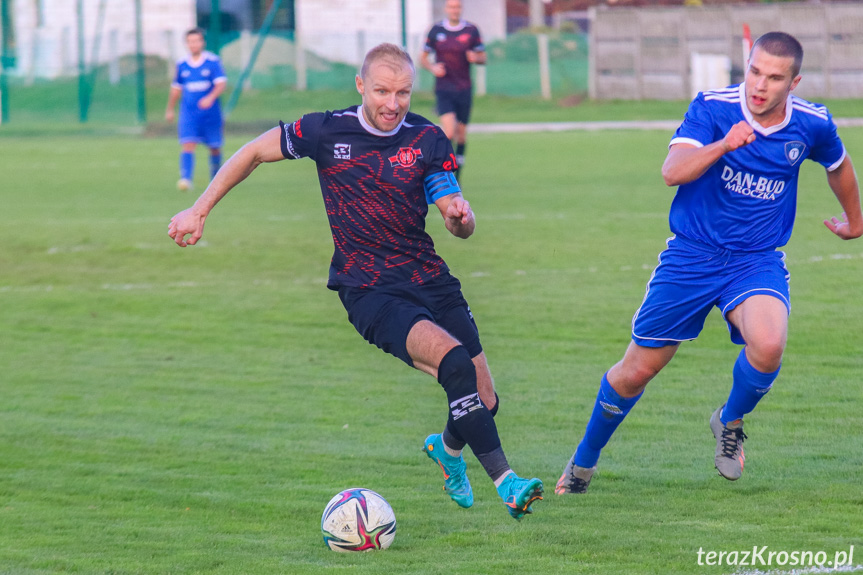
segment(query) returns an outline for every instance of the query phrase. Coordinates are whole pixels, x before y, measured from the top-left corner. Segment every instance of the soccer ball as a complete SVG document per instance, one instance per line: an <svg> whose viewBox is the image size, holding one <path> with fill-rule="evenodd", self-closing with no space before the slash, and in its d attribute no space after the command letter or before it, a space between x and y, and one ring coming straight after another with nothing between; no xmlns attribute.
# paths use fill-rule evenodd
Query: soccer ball
<svg viewBox="0 0 863 575"><path fill-rule="evenodd" d="M379 494L371 490L363 488L352 488L343 491L332 498L326 506L321 519L321 526L324 542L331 550L342 552L370 551L389 547L395 537L396 521L394 513L388 502Z"/></svg>

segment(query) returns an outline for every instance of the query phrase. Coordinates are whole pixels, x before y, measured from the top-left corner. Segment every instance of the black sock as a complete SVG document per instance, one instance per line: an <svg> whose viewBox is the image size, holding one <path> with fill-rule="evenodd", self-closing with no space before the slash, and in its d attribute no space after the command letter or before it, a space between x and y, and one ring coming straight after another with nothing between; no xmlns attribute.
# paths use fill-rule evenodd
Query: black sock
<svg viewBox="0 0 863 575"><path fill-rule="evenodd" d="M449 351L441 361L438 370L438 379L446 392L454 431L465 440L485 468L485 460L493 460L489 467L496 470L499 466L499 458L502 454L500 441L492 414L480 401L476 385L476 369L465 346L458 346ZM499 456L495 451L500 451Z"/></svg>
<svg viewBox="0 0 863 575"><path fill-rule="evenodd" d="M442 440L446 446L455 451L460 451L465 447L466 443L455 427L451 414L450 413L445 428L442 435ZM489 410L493 418L499 410L500 400L498 394L495 391L495 406Z"/></svg>
<svg viewBox="0 0 863 575"><path fill-rule="evenodd" d="M455 175L458 180L458 176L459 178L461 168L464 163L464 157L466 145L465 143L457 143L455 151L457 166L455 170Z"/></svg>

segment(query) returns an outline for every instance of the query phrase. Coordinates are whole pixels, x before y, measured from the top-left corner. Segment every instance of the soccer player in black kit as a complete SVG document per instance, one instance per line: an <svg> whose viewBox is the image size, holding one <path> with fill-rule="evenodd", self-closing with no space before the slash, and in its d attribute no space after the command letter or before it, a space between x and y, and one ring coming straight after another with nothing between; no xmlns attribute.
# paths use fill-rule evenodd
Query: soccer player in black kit
<svg viewBox="0 0 863 575"><path fill-rule="evenodd" d="M491 479L512 517L520 520L543 493L540 479L520 479L509 467L493 420L500 404L470 309L462 295L459 282L436 252L431 238L424 230L429 204L434 203L444 218L446 229L459 238L467 238L475 231L475 217L452 172L456 166L451 145L440 128L408 110L416 70L408 53L393 44L381 44L368 52L355 82L363 104L335 112L311 113L289 124L282 123L245 145L228 160L193 206L172 217L168 233L180 247L195 244L201 238L206 217L220 199L262 163L307 157L315 161L335 247L327 287L337 291L352 324L365 339L413 367L436 377L446 393L449 413L443 433L430 435L423 444L424 453L443 469L446 493L463 508L473 505L473 495L461 451L467 443Z"/></svg>
<svg viewBox="0 0 863 575"><path fill-rule="evenodd" d="M475 25L462 19L462 0L446 0L445 9L447 18L436 24L430 29L421 58L421 65L435 76L435 93L441 126L449 139L455 141L455 150L458 166L455 171L457 178L464 161L467 129L472 105L472 82L470 74L470 64L485 64L487 57L479 30ZM429 55L434 52L435 62L431 62Z"/></svg>

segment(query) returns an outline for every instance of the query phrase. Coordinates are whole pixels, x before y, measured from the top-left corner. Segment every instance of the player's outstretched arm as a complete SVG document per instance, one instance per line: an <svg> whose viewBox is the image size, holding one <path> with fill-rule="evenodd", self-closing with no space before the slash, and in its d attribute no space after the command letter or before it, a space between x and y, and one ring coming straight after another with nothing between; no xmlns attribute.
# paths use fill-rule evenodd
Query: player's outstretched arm
<svg viewBox="0 0 863 575"><path fill-rule="evenodd" d="M446 228L455 236L460 238L465 239L471 236L475 229L475 217L468 201L464 199L460 192L442 197L435 202L444 219Z"/></svg>
<svg viewBox="0 0 863 575"><path fill-rule="evenodd" d="M861 208L859 190L859 183L850 157L846 155L839 167L832 171L827 172L828 182L844 211L841 217L833 217L828 220L824 220L824 224L835 234L842 239L853 239L863 236L863 214Z"/></svg>
<svg viewBox="0 0 863 575"><path fill-rule="evenodd" d="M237 151L220 169L205 191L201 195L193 206L175 215L170 222L168 235L181 247L195 245L202 235L206 218L215 205L233 188L245 179L262 163L283 160L280 145L281 129L277 127L266 132Z"/></svg>
<svg viewBox="0 0 863 575"><path fill-rule="evenodd" d="M670 186L677 186L691 182L702 176L709 168L725 154L755 141L755 135L751 126L746 121L741 121L732 127L723 139L702 147L697 147L687 144L676 144L671 147L662 168L662 174L666 184Z"/></svg>

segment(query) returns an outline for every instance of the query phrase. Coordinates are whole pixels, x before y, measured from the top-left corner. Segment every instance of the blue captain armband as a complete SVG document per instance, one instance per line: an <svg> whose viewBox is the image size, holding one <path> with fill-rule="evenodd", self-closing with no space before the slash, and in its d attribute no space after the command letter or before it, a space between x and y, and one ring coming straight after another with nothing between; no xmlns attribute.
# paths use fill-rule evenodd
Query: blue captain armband
<svg viewBox="0 0 863 575"><path fill-rule="evenodd" d="M437 172L426 177L424 181L424 189L427 202L431 204L444 196L461 192L460 187L453 173L448 171Z"/></svg>

